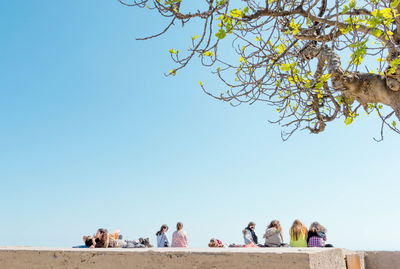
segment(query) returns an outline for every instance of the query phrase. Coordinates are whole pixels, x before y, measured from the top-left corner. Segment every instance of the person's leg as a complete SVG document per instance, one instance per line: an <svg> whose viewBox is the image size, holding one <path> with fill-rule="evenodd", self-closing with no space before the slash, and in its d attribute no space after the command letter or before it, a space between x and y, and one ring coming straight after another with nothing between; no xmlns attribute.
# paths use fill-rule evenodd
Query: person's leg
<svg viewBox="0 0 400 269"><path fill-rule="evenodd" d="M125 248L134 248L136 244L136 242L132 240L125 240L126 244Z"/></svg>

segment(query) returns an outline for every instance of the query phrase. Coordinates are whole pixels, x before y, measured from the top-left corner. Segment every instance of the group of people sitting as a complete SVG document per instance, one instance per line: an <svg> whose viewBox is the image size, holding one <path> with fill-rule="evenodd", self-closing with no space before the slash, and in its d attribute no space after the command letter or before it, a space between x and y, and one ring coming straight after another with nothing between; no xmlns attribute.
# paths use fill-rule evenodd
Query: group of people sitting
<svg viewBox="0 0 400 269"><path fill-rule="evenodd" d="M250 222L247 227L243 231L244 241L244 245L231 244L229 247L334 247L330 244L326 244L327 237L326 236L327 229L318 222L313 222L309 229L299 220L297 218L293 223L289 231L290 237L290 244L284 243L282 232L282 228L278 220L274 220L270 222L263 237L265 240L264 244L259 243L258 238L255 232L255 228L256 224L254 222ZM209 247L226 247L219 239L212 238L209 243Z"/></svg>
<svg viewBox="0 0 400 269"><path fill-rule="evenodd" d="M140 238L137 240L124 240L119 230L114 231L109 233L107 229L99 228L94 236L83 236L84 246L80 246L78 247L101 248L139 248L154 247L150 243L149 238ZM167 236L168 226L164 224L156 234L157 238L157 247L188 247L187 235L183 230L183 224L179 221L176 226L178 230L174 232L172 238L172 243L170 244Z"/></svg>
<svg viewBox="0 0 400 269"><path fill-rule="evenodd" d="M256 223L250 222L243 231L244 245L231 244L229 245L223 244L220 240L213 238L210 240L209 247L293 247L334 247L330 244L326 244L327 237L326 236L327 229L318 222L313 222L309 229L298 219L293 222L289 231L290 237L290 244L284 243L282 232L282 228L278 220L274 220L270 222L263 237L265 240L264 244L259 243L258 238L255 232ZM152 247L148 239L139 238L139 240L123 240L119 230L109 233L107 229L99 228L94 236L84 236L83 239L86 247L95 248L137 248ZM179 221L176 226L177 230L172 234L172 242L170 243L167 236L168 226L164 224L156 234L157 240L157 247L161 248L166 247L188 247L187 233L183 231L183 224Z"/></svg>
<svg viewBox="0 0 400 269"><path fill-rule="evenodd" d="M186 232L183 231L183 226L182 222L178 222L176 226L177 230L173 233L172 237L172 241L170 245L170 243L167 236L168 226L165 224L162 225L160 229L156 234L157 238L157 247L185 247L183 248L188 247L188 242Z"/></svg>

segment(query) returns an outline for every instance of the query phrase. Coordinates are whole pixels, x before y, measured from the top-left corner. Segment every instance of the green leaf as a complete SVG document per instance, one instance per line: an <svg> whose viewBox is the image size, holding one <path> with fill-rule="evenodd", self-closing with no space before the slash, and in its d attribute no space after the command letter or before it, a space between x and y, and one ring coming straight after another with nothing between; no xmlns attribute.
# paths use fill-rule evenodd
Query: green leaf
<svg viewBox="0 0 400 269"><path fill-rule="evenodd" d="M351 117L347 117L345 121L345 125L349 125L355 120Z"/></svg>
<svg viewBox="0 0 400 269"><path fill-rule="evenodd" d="M400 1L400 0L396 0L394 1L389 5L393 8L395 8L399 5Z"/></svg>
<svg viewBox="0 0 400 269"><path fill-rule="evenodd" d="M221 28L220 28L218 33L215 34L215 36L219 38L220 39L221 39L225 38L226 34L225 30Z"/></svg>
<svg viewBox="0 0 400 269"><path fill-rule="evenodd" d="M280 69L283 71L290 71L290 64L281 64Z"/></svg>
<svg viewBox="0 0 400 269"><path fill-rule="evenodd" d="M231 9L230 15L231 17L236 18L242 18L244 14L244 11L240 10L237 10L236 8L232 10Z"/></svg>
<svg viewBox="0 0 400 269"><path fill-rule="evenodd" d="M169 71L170 75L175 76L177 71L175 68L174 69Z"/></svg>
<svg viewBox="0 0 400 269"><path fill-rule="evenodd" d="M217 7L224 5L226 1L224 0L219 0L221 1L217 1Z"/></svg>

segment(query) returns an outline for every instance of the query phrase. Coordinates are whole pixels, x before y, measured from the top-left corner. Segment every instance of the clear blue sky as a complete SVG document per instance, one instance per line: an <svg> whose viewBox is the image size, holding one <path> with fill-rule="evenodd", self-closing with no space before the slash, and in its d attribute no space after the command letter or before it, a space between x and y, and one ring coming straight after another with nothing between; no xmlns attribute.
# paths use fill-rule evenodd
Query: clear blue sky
<svg viewBox="0 0 400 269"><path fill-rule="evenodd" d="M396 249L400 240L399 189L399 159L400 137L387 132L383 142L377 143L371 138L379 136L379 122L373 117L363 117L348 127L340 120L330 125L322 135L311 135L306 132L299 132L287 142L281 142L279 126L267 124L267 120L276 118L274 112L262 104L234 108L210 98L201 91L197 81L202 80L210 86L216 83L210 73L193 64L173 78L167 78L162 75L174 66L167 51L171 48L183 48L189 43L192 30L185 28L153 41L137 41L133 38L160 31L164 21L150 12L122 6L115 1L29 1L15 0L4 3L0 12L1 54L0 77L0 204L2 237L0 245L69 246L81 244L81 235L95 232L97 228L120 229L127 240L145 236L155 242L155 233L164 222L170 226L170 236L177 221L182 221L192 247L205 247L212 236L227 242L242 243L241 231L249 221L256 221L256 233L260 238L271 219L280 219L284 229L284 240L289 241L288 230L294 218L300 218L307 226L316 219L328 228L328 241L336 246L354 249Z"/></svg>

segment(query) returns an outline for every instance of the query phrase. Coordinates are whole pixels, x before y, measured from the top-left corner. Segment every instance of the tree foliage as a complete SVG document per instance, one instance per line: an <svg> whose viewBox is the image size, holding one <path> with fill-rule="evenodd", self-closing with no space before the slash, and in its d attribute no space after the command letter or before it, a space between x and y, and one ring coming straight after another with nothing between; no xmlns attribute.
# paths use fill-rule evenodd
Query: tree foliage
<svg viewBox="0 0 400 269"><path fill-rule="evenodd" d="M244 103L263 102L274 107L278 116L274 122L282 126L282 138L287 139L297 130L306 129L315 134L324 131L328 123L341 117L346 125L351 124L361 113L378 115L382 122L380 130L382 140L385 127L400 134L396 123L400 116L400 0L388 1L368 0L364 1L346 0L329 1L325 0L269 0L265 1L249 0L196 0L202 9L190 10L189 0L117 0L124 5L152 9L170 20L161 33L144 38L149 39L164 34L172 27L179 23L183 26L197 19L201 22L198 35L193 34L189 48L183 52L173 49L169 51L176 66L168 75L175 75L195 57L200 57L202 64L211 68L225 86L224 90L214 91L209 89L200 81L200 85L206 93L217 99L225 101L235 106ZM219 50L224 43L230 42L237 57L233 62L223 58Z"/></svg>

